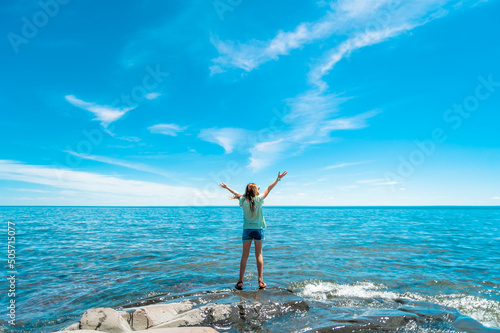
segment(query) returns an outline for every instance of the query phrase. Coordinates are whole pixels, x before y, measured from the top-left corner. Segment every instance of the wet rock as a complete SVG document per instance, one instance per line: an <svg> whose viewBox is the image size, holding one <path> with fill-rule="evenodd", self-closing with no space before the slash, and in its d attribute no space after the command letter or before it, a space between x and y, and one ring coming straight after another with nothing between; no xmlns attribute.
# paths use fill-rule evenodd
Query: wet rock
<svg viewBox="0 0 500 333"><path fill-rule="evenodd" d="M86 311L82 316L80 320L79 327L80 329L84 329L97 331L111 333L131 332L132 330L130 326L125 319L124 320L119 312L111 308L93 308Z"/></svg>
<svg viewBox="0 0 500 333"><path fill-rule="evenodd" d="M162 328L151 330L147 330L135 331L135 333L217 333L218 331L210 327L179 327L177 328Z"/></svg>
<svg viewBox="0 0 500 333"><path fill-rule="evenodd" d="M358 315L347 314L344 316L341 315L331 320L336 323L331 326L323 327L312 330L312 332L330 332L334 330L336 332L350 332L357 331L355 332L372 331L394 331L410 322L410 321L418 319L418 315L411 314L396 310L390 309L370 309Z"/></svg>
<svg viewBox="0 0 500 333"><path fill-rule="evenodd" d="M140 330L144 330L149 328L171 320L178 315L191 309L193 305L189 303L171 303L169 304L159 304L133 308L124 309L119 312L129 325L134 331Z"/></svg>
<svg viewBox="0 0 500 333"><path fill-rule="evenodd" d="M500 329L489 328L482 325L482 324L475 320L467 316L460 316L453 324L454 327L458 330L467 332L482 333L499 333Z"/></svg>
<svg viewBox="0 0 500 333"><path fill-rule="evenodd" d="M409 321L418 319L417 315L397 310L392 310L376 309L372 309L365 312L362 316L371 320L376 326L381 327L390 327L395 328L406 325Z"/></svg>
<svg viewBox="0 0 500 333"><path fill-rule="evenodd" d="M133 331L136 333L217 333L218 331L210 327L179 327L177 328L161 328L153 330L147 330ZM88 330L65 330L61 331L53 332L54 333L102 333L102 331Z"/></svg>
<svg viewBox="0 0 500 333"><path fill-rule="evenodd" d="M415 314L422 318L427 319L438 321L444 321L453 322L460 314L457 309L436 304L422 301L417 301L407 300L403 303L404 305L399 307L398 310ZM401 303L401 298L397 300Z"/></svg>
<svg viewBox="0 0 500 333"><path fill-rule="evenodd" d="M269 288L269 290L249 290L237 292L232 290L225 290L204 295L199 295L193 301L201 306L178 315L168 321L152 327L154 328L202 325L207 326L230 326L236 324L244 324L249 321L258 320L264 322L268 319L286 314L290 312L304 312L309 310L309 304L304 300L296 296L289 290L277 288Z"/></svg>

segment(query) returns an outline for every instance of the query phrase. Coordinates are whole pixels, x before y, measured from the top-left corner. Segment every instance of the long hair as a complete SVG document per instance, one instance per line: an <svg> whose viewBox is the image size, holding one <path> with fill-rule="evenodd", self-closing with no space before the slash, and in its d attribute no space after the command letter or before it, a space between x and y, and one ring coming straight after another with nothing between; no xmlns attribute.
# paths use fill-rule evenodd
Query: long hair
<svg viewBox="0 0 500 333"><path fill-rule="evenodd" d="M246 188L244 196L248 201L250 205L250 209L253 217L255 210L255 204L254 199L258 194L258 188L256 184L254 183L249 183Z"/></svg>

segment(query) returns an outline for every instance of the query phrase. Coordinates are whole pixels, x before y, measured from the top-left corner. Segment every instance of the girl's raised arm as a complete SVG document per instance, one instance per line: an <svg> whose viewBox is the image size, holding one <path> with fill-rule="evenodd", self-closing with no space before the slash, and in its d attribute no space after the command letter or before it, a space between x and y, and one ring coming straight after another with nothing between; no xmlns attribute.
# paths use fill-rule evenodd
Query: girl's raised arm
<svg viewBox="0 0 500 333"><path fill-rule="evenodd" d="M218 185L221 186L219 187L226 189L233 194L235 199L239 199L243 196L242 195L228 187L225 183L222 183Z"/></svg>
<svg viewBox="0 0 500 333"><path fill-rule="evenodd" d="M287 171L285 171L285 172L281 174L282 173L278 172L278 176L276 180L268 186L268 188L263 192L262 197L265 199L269 193L274 187L278 182L279 181L287 174Z"/></svg>

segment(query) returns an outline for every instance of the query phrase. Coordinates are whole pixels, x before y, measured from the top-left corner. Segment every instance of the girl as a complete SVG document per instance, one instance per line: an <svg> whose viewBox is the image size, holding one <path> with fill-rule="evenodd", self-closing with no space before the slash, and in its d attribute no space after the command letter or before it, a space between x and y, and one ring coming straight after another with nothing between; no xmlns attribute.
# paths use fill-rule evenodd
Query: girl
<svg viewBox="0 0 500 333"><path fill-rule="evenodd" d="M263 269L262 242L264 239L264 229L266 226L264 217L262 211L262 207L264 200L277 183L287 174L286 170L283 174L279 172L276 180L268 186L268 188L260 195L258 186L253 183L249 183L246 188L244 196L228 187L225 183L221 183L220 188L225 188L233 194L233 199L239 199L239 205L243 210L243 234L242 238L243 244L243 251L240 263L240 268L239 279L234 288L241 290L243 286L243 280L247 261L251 246L252 240L254 240L255 246L255 253L257 264L259 289L263 289L267 286L263 279Z"/></svg>

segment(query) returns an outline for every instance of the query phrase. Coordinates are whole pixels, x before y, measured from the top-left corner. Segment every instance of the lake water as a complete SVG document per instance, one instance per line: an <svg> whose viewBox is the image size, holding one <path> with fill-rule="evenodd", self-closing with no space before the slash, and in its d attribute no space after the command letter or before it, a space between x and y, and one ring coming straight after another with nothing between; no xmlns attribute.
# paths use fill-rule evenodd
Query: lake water
<svg viewBox="0 0 500 333"><path fill-rule="evenodd" d="M343 308L348 313L384 308L384 302L402 298L452 307L490 328L500 328L500 208L489 207L310 208L264 207L267 226L264 247L264 279L268 285L289 289L311 304L311 311L261 322L261 330L282 331L286 320L287 330L304 331L316 327L321 327ZM208 290L230 292L237 280L241 250L242 213L238 207L182 207L164 208L78 207L0 207L0 217L4 224L4 234L1 238L5 277L7 273L7 221L15 221L16 243L16 331L7 323L8 281L2 282L2 332L53 332L78 321L84 311L93 307L120 307L161 296L175 295L180 296ZM442 322L411 325L397 328L402 331L454 331L453 327ZM258 285L254 258L252 254L248 261L245 288L255 289ZM219 330L239 332L250 328L225 323ZM315 311L316 303L335 308L337 312Z"/></svg>

